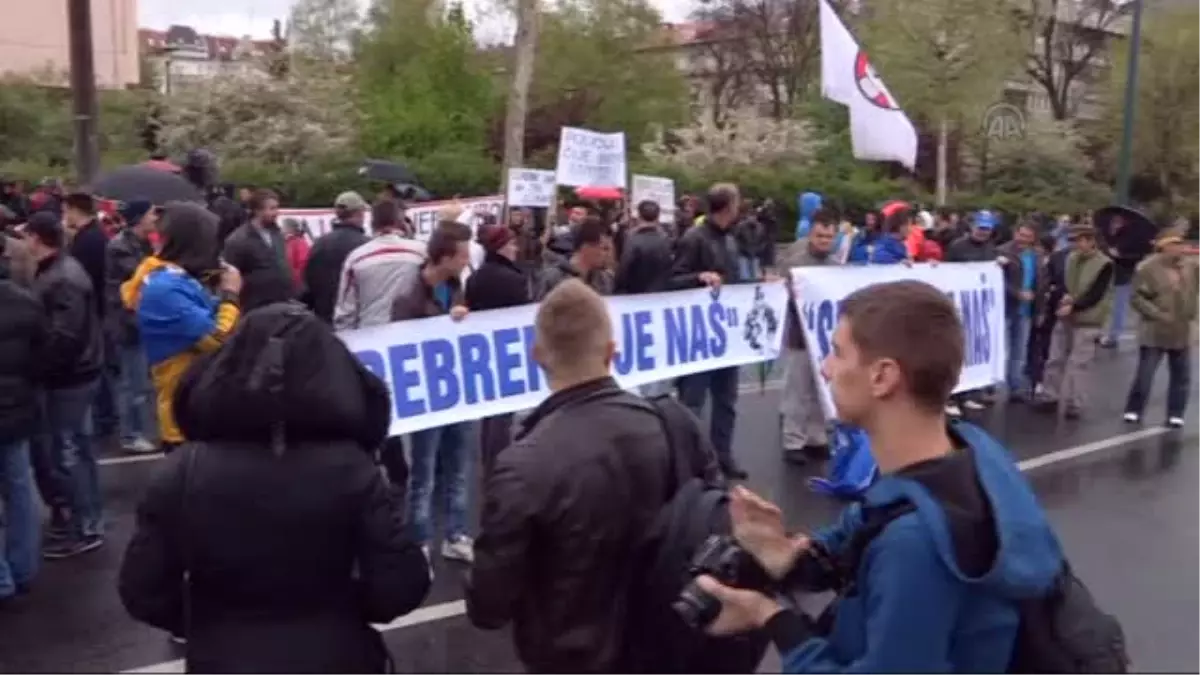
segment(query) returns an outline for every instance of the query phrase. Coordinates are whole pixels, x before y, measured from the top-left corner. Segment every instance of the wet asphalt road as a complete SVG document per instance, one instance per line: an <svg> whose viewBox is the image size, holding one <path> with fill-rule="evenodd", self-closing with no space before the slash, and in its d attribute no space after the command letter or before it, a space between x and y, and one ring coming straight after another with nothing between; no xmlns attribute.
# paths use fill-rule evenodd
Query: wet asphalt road
<svg viewBox="0 0 1200 675"><path fill-rule="evenodd" d="M1164 371L1142 428L1124 424L1119 417L1135 361L1130 344L1119 353L1103 352L1095 374L1094 400L1083 421L1063 422L1032 413L1024 407L999 405L973 417L1007 444L1028 473L1076 569L1104 607L1123 621L1135 669L1140 672L1196 672L1200 667L1197 649L1200 561L1197 513L1200 466L1195 405L1182 432L1165 432L1154 426L1163 416ZM115 578L124 545L130 536L137 499L155 468L154 460L106 464L102 472L110 536L104 549L77 559L45 564L31 597L0 613L0 672L112 672L135 669L179 672L180 656L160 632L133 622L124 612L116 595ZM519 672L506 631L490 633L474 630L462 615L460 566L435 560L436 584L424 607L384 631L399 672ZM803 483L810 470L789 467L780 460L776 389L759 392L756 377L750 377L741 396L735 451L751 475L751 487L779 503L796 529L817 526L835 514L838 505L809 491ZM768 672L778 668L777 656L771 654L760 669Z"/></svg>

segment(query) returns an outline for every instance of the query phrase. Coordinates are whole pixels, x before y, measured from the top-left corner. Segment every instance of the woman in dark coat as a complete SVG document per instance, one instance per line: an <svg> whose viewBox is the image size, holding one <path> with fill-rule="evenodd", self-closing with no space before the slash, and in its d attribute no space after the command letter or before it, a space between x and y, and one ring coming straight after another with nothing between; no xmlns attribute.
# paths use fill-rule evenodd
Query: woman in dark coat
<svg viewBox="0 0 1200 675"><path fill-rule="evenodd" d="M389 431L390 401L384 383L366 370L322 321L296 303L280 303L249 313L228 343L192 366L176 393L175 408L179 424L189 442L170 455L139 505L136 530L120 570L119 594L132 617L187 639L188 672L384 672L389 659L381 637L369 624L388 622L418 607L430 587L428 561L405 531L403 508L390 494L371 456Z"/></svg>

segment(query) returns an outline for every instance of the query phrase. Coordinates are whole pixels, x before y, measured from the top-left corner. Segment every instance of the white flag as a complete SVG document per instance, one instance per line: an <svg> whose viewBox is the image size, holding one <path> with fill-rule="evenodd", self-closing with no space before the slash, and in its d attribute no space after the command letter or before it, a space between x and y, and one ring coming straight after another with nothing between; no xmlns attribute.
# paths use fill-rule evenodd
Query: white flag
<svg viewBox="0 0 1200 675"><path fill-rule="evenodd" d="M915 166L917 147L917 135L914 127L872 68L864 52L826 0L820 0L820 25L822 92L824 97L848 107L850 112L852 144L854 157L862 160L883 161L898 161L911 171Z"/></svg>

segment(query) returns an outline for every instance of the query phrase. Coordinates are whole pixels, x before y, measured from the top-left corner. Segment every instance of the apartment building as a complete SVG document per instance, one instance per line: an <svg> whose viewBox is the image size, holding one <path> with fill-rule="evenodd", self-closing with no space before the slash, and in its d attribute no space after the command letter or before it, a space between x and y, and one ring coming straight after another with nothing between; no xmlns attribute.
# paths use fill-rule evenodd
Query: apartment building
<svg viewBox="0 0 1200 675"><path fill-rule="evenodd" d="M193 83L217 77L254 72L260 68L256 59L274 47L273 41L256 41L246 37L239 38L201 34L190 26L172 25L165 31L143 29L138 31L139 48L152 78L164 94Z"/></svg>
<svg viewBox="0 0 1200 675"><path fill-rule="evenodd" d="M13 74L32 77L47 85L66 85L69 70L69 36L66 0L45 0L38 2L23 2L15 0L5 0L0 21L0 74ZM94 51L94 66L97 86L106 89L122 88L137 84L139 80L139 55L137 35L138 0L90 0Z"/></svg>

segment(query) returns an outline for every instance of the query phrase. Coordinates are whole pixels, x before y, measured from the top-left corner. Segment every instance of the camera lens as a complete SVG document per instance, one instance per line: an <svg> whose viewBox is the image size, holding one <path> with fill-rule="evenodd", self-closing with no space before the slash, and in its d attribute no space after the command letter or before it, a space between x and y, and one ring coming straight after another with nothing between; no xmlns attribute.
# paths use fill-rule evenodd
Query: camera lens
<svg viewBox="0 0 1200 675"><path fill-rule="evenodd" d="M702 589L693 581L684 588L676 601L672 603L672 607L685 623L690 627L697 630L702 629L712 623L720 613L721 605L720 601Z"/></svg>

